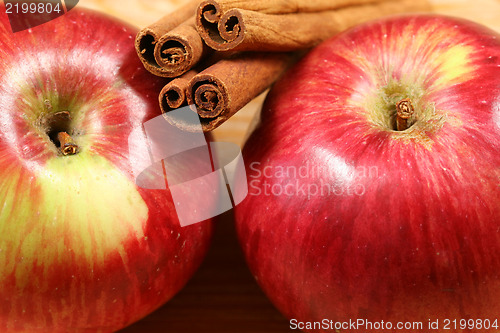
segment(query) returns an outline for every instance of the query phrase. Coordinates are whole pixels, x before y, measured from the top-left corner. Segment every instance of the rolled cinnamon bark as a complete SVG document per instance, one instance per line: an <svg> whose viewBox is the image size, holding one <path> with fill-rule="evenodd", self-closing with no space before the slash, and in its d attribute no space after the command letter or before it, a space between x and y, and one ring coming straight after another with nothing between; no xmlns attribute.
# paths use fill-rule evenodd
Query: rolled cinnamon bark
<svg viewBox="0 0 500 333"><path fill-rule="evenodd" d="M219 51L231 50L236 51L252 50L269 51L287 51L311 47L340 31L374 18L391 14L428 10L429 6L427 0L394 0L377 3L370 3L311 13L305 12L290 14L276 15L238 8L230 9L223 13L214 5L214 10L210 11L210 7L205 6L205 12L200 4L197 15L197 29L207 45ZM304 5L308 1L301 1ZM209 22L207 17L214 21ZM213 2L216 0L207 0Z"/></svg>
<svg viewBox="0 0 500 333"><path fill-rule="evenodd" d="M162 113L166 113L170 111L187 105L187 91L189 87L190 80L201 71L213 65L222 59L231 57L235 53L231 52L211 52L211 54L200 61L196 66L178 77L175 78L165 85L160 92L159 99L160 106Z"/></svg>
<svg viewBox="0 0 500 333"><path fill-rule="evenodd" d="M192 69L185 73L181 76L174 79L164 86L159 95L159 99L160 107L163 113L165 113L171 110L179 108L187 104L186 95L187 90L189 86L189 82L191 78L195 76L199 71Z"/></svg>
<svg viewBox="0 0 500 333"><path fill-rule="evenodd" d="M182 75L197 64L200 60L208 55L212 51L205 44L196 29L194 15L192 17L180 25L160 37L154 48L154 58L156 62L160 67L158 75L166 77L176 77Z"/></svg>
<svg viewBox="0 0 500 333"><path fill-rule="evenodd" d="M225 11L235 8L256 11L269 14L283 14L309 12L316 12L336 9L349 6L376 3L394 0L250 0L205 0L200 2L197 12L197 17L203 17L208 16L211 21L216 17L220 18Z"/></svg>
<svg viewBox="0 0 500 333"><path fill-rule="evenodd" d="M254 98L266 89L299 57L296 53L256 53L239 54L219 61L191 78L187 92L187 104L194 105L200 118L204 133L210 131L219 126ZM172 123L176 123L177 119L169 117L169 112L165 112L165 116ZM177 125L186 130L190 130L189 126L183 123Z"/></svg>
<svg viewBox="0 0 500 333"><path fill-rule="evenodd" d="M140 30L135 39L135 45L136 51L145 68L152 73L158 76L173 77L177 75L171 74L173 70L169 64L180 59L177 55L182 52L177 49L172 52L173 57L169 55L168 50L173 45L182 47L185 38L181 39L182 33L187 30L187 38L191 38L192 34L187 27L181 28L181 25L193 27L193 23L192 18L199 4L199 0L192 0L173 12L166 15L156 22L147 27ZM167 36L162 39L163 46L161 46L155 51L157 44L162 37L179 26L178 30L174 31L173 42L169 44ZM192 47L197 53L199 49L199 44L195 41ZM186 57L197 58L198 54L186 55ZM165 56L161 57L162 51L166 51ZM186 67L181 66L183 71L187 71ZM187 52L191 52L189 45ZM161 66L167 64L166 68ZM155 56L158 51L160 54ZM160 64L157 59L161 60Z"/></svg>
<svg viewBox="0 0 500 333"><path fill-rule="evenodd" d="M219 21L224 13L229 10L235 8L254 11L267 14L283 14L313 12L317 12L336 9L346 6L382 2L391 0L308 0L254 0L250 1L246 0L204 0L199 5L196 12L196 26L199 33L208 45L212 47L211 40L223 42L220 36L218 25Z"/></svg>

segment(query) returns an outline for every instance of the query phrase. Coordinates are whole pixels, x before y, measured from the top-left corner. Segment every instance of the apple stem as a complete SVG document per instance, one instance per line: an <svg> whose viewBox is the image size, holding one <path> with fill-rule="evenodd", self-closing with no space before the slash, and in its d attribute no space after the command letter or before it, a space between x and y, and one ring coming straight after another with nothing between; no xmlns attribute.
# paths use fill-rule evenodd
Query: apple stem
<svg viewBox="0 0 500 333"><path fill-rule="evenodd" d="M55 146L58 147L62 155L66 156L71 155L75 155L80 149L68 132L72 132L70 124L71 118L69 111L61 111L53 113L52 110L52 105L49 100L45 100L44 103L48 113L41 119L40 124L45 130L50 139Z"/></svg>
<svg viewBox="0 0 500 333"><path fill-rule="evenodd" d="M410 127L411 125L409 121L409 120L412 116L414 112L414 108L410 99L409 98L405 98L396 103L396 109L397 113L396 118L396 126L398 131L403 131Z"/></svg>
<svg viewBox="0 0 500 333"><path fill-rule="evenodd" d="M77 153L78 149L78 147L71 136L68 133L64 132L59 132L57 136L58 139L60 143L60 149L63 155L67 156L68 155L73 155Z"/></svg>

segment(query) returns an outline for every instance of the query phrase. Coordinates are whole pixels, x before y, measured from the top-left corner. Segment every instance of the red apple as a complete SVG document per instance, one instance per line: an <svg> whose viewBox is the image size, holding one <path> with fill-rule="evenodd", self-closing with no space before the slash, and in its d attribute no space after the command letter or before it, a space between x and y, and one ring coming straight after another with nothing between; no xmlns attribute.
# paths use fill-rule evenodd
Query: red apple
<svg viewBox="0 0 500 333"><path fill-rule="evenodd" d="M500 35L470 21L435 15L415 15L387 18L356 27L327 41L313 50L273 87L263 108L260 125L246 143L243 154L247 168L249 195L236 209L237 231L249 265L258 282L273 302L290 320L290 327L307 331L374 332L430 332L437 324L440 332L498 332L500 322Z"/></svg>
<svg viewBox="0 0 500 333"><path fill-rule="evenodd" d="M0 184L0 332L109 332L117 330L148 314L172 297L188 280L200 263L207 249L212 228L209 221L181 228L169 190L145 190L138 187L133 176L128 138L132 130L160 114L157 98L164 82L148 74L135 54L133 43L136 29L98 13L76 8L59 18L31 29L13 34L3 7L0 21ZM65 143L67 156L61 153L59 137ZM58 133L67 133L65 139Z"/></svg>

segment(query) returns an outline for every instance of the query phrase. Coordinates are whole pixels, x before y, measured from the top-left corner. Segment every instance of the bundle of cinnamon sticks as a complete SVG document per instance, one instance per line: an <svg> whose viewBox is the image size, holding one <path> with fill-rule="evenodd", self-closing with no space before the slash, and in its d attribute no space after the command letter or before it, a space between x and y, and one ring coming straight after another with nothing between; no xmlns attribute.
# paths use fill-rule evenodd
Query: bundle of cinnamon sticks
<svg viewBox="0 0 500 333"><path fill-rule="evenodd" d="M156 75L172 79L162 90L159 97L160 107L168 119L175 124L177 119L169 119L169 111L185 105L195 105L192 109L198 113L204 131L211 131L224 122L255 97L267 89L306 50L341 31L366 21L382 16L400 13L429 10L428 0L202 0L190 0L184 6L162 18L139 32L135 40L136 51L147 70Z"/></svg>

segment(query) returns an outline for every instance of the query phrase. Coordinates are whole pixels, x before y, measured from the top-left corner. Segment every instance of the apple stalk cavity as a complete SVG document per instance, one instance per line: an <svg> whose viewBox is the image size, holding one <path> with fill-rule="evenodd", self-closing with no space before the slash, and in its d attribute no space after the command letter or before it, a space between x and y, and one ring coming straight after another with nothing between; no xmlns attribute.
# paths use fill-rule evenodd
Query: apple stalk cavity
<svg viewBox="0 0 500 333"><path fill-rule="evenodd" d="M53 108L51 103L49 100L45 100L44 104L48 113L42 115L41 125L51 141L53 143L63 156L72 155L76 154L78 152L79 148L72 137L68 132L72 133L74 132L71 127L71 116L70 112L66 111L52 112Z"/></svg>

